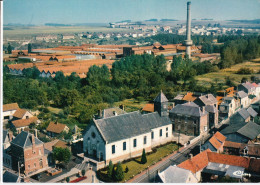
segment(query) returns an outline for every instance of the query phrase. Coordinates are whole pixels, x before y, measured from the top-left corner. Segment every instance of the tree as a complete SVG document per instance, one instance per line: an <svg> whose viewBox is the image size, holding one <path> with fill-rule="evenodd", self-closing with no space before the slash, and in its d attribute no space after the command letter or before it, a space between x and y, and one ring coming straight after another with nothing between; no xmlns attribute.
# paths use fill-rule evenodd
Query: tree
<svg viewBox="0 0 260 185"><path fill-rule="evenodd" d="M125 173L128 173L129 170L128 166L126 166L125 171Z"/></svg>
<svg viewBox="0 0 260 185"><path fill-rule="evenodd" d="M115 173L115 179L113 180L118 181L119 181L123 180L124 176L124 174L123 169L121 164L120 161L117 165L117 167Z"/></svg>
<svg viewBox="0 0 260 185"><path fill-rule="evenodd" d="M146 153L145 154L145 149L143 149L143 151L141 159L141 163L144 164L147 162Z"/></svg>
<svg viewBox="0 0 260 185"><path fill-rule="evenodd" d="M84 177L86 172L84 169L81 171L82 176Z"/></svg>
<svg viewBox="0 0 260 185"><path fill-rule="evenodd" d="M65 177L67 178L65 179L68 184L70 180L70 178L69 177Z"/></svg>
<svg viewBox="0 0 260 185"><path fill-rule="evenodd" d="M112 179L113 172L114 168L114 166L111 160L110 160L108 168L107 173L109 179Z"/></svg>
<svg viewBox="0 0 260 185"><path fill-rule="evenodd" d="M9 42L7 49L8 54L12 54L12 47Z"/></svg>
<svg viewBox="0 0 260 185"><path fill-rule="evenodd" d="M69 162L71 155L71 153L69 149L67 148L64 149L59 147L55 147L53 151L54 159L59 161L60 162L65 162L67 164Z"/></svg>
<svg viewBox="0 0 260 185"><path fill-rule="evenodd" d="M244 83L248 81L248 78L247 77L243 77L241 80L241 83Z"/></svg>
<svg viewBox="0 0 260 185"><path fill-rule="evenodd" d="M30 42L28 45L28 53L31 53L32 49L32 46Z"/></svg>

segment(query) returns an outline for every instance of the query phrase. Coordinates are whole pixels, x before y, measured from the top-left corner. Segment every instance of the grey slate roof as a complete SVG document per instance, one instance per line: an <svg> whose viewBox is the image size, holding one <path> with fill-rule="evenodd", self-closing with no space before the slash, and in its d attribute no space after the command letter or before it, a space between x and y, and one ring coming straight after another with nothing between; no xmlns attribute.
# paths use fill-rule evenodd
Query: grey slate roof
<svg viewBox="0 0 260 185"><path fill-rule="evenodd" d="M224 135L228 134L235 133L247 123L239 122L241 123L233 124L232 124L228 126L222 130L220 132Z"/></svg>
<svg viewBox="0 0 260 185"><path fill-rule="evenodd" d="M19 176L8 171L4 171L6 172L3 174L3 182L17 182L19 178Z"/></svg>
<svg viewBox="0 0 260 185"><path fill-rule="evenodd" d="M176 100L182 100L184 96L185 95L180 95L182 94L178 95L173 99Z"/></svg>
<svg viewBox="0 0 260 185"><path fill-rule="evenodd" d="M206 105L205 108L206 111L209 112L214 113L218 112L218 109L213 105Z"/></svg>
<svg viewBox="0 0 260 185"><path fill-rule="evenodd" d="M206 111L203 113L198 105L190 103L187 103L183 104L179 104L175 106L171 111L170 109L170 113L179 114L183 115L194 116L198 117L202 116L206 114L208 114L208 112Z"/></svg>
<svg viewBox="0 0 260 185"><path fill-rule="evenodd" d="M260 133L260 125L259 125L255 123L250 121L251 122L249 122L244 126L237 131L238 133L251 139L255 139Z"/></svg>
<svg viewBox="0 0 260 185"><path fill-rule="evenodd" d="M247 111L252 117L256 117L258 113L251 107L250 106L247 110Z"/></svg>
<svg viewBox="0 0 260 185"><path fill-rule="evenodd" d="M21 133L16 136L14 140L12 140L11 144L13 144L20 147L24 148L32 146L32 134L28 133L29 132L22 131ZM39 140L39 139L35 137L35 143L36 145L41 144L43 144L43 142Z"/></svg>
<svg viewBox="0 0 260 185"><path fill-rule="evenodd" d="M154 100L154 102L168 102L168 100L162 91L161 91Z"/></svg>
<svg viewBox="0 0 260 185"><path fill-rule="evenodd" d="M234 97L231 97L227 96L222 99L224 100L230 100L230 101L234 99Z"/></svg>
<svg viewBox="0 0 260 185"><path fill-rule="evenodd" d="M115 112L116 112L118 116L119 115L127 113L123 110L119 108L115 107L114 108L110 108L106 109L103 110L103 118L107 118L110 117L115 116L114 113Z"/></svg>
<svg viewBox="0 0 260 185"><path fill-rule="evenodd" d="M180 168L176 166L169 166L168 168L160 173L159 172L159 176L163 183L184 183L186 182L188 178L191 173L190 171L182 168Z"/></svg>
<svg viewBox="0 0 260 185"><path fill-rule="evenodd" d="M208 95L200 96L199 99L206 105L214 104L218 102L216 98L211 94L206 94Z"/></svg>
<svg viewBox="0 0 260 185"><path fill-rule="evenodd" d="M247 97L249 95L243 91L238 91L237 94L238 97L242 99L243 98Z"/></svg>
<svg viewBox="0 0 260 185"><path fill-rule="evenodd" d="M134 112L128 113L117 116L113 116L113 117L94 120L94 123L101 134L104 140L110 143L121 140L129 138L150 132L151 132L151 129L171 124L170 118L166 117L160 117L158 113L156 112L151 113L143 115L138 111Z"/></svg>
<svg viewBox="0 0 260 185"><path fill-rule="evenodd" d="M241 115L245 120L250 117L250 115L246 109L244 108L243 108L237 112L237 114Z"/></svg>

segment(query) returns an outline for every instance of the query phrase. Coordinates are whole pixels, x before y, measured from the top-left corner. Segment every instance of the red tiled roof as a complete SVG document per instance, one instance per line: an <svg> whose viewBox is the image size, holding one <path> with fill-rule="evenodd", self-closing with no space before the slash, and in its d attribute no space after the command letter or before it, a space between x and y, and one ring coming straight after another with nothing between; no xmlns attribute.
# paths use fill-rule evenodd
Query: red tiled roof
<svg viewBox="0 0 260 185"><path fill-rule="evenodd" d="M25 114L27 111L28 110L18 108L13 115L13 117L16 117L21 119Z"/></svg>
<svg viewBox="0 0 260 185"><path fill-rule="evenodd" d="M207 166L209 161L208 160L208 153L212 153L210 149L208 149L204 151L190 159L187 160L178 165L178 167L189 170L193 173L195 173L201 170Z"/></svg>
<svg viewBox="0 0 260 185"><path fill-rule="evenodd" d="M11 110L15 110L19 109L19 107L17 103L12 103L10 104L4 104L3 107L3 112Z"/></svg>
<svg viewBox="0 0 260 185"><path fill-rule="evenodd" d="M225 141L224 143L224 147L234 148L238 148L238 150L241 146L241 143L238 143L230 141Z"/></svg>
<svg viewBox="0 0 260 185"><path fill-rule="evenodd" d="M218 150L221 146L222 144L215 138L217 137L212 136L210 140L208 141Z"/></svg>
<svg viewBox="0 0 260 185"><path fill-rule="evenodd" d="M142 110L143 111L150 112L154 112L154 104L146 104Z"/></svg>
<svg viewBox="0 0 260 185"><path fill-rule="evenodd" d="M37 123L38 118L36 117L30 117L32 118L25 119L21 119L13 121L12 122L12 123L16 128L28 126L32 123Z"/></svg>
<svg viewBox="0 0 260 185"><path fill-rule="evenodd" d="M212 162L217 163L230 165L244 167L244 168L248 168L249 166L250 158L249 158L238 156L224 154L220 154L213 152L209 152L208 154L208 158L209 162Z"/></svg>
<svg viewBox="0 0 260 185"><path fill-rule="evenodd" d="M60 133L63 131L64 131L66 125L64 124L51 122L50 123L47 128L46 130L50 132L57 133L59 134Z"/></svg>
<svg viewBox="0 0 260 185"><path fill-rule="evenodd" d="M192 102L197 98L192 95L194 94L190 92L186 92L188 93L183 97L183 100L189 101L193 101Z"/></svg>
<svg viewBox="0 0 260 185"><path fill-rule="evenodd" d="M214 138L215 137L220 141L223 143L226 139L226 137L219 132L218 131L214 134Z"/></svg>

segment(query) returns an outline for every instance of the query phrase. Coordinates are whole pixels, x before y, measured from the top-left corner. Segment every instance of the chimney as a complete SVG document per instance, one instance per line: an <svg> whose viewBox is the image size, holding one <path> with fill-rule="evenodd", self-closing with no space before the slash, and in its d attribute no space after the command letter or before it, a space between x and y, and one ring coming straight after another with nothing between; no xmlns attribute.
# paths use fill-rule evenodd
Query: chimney
<svg viewBox="0 0 260 185"><path fill-rule="evenodd" d="M205 113L205 106L202 107L202 112Z"/></svg>
<svg viewBox="0 0 260 185"><path fill-rule="evenodd" d="M115 111L113 111L113 115L117 116L117 112Z"/></svg>
<svg viewBox="0 0 260 185"><path fill-rule="evenodd" d="M190 6L191 2L187 2L187 16L186 31L186 38L185 43L186 49L186 53L188 56L189 59L191 56L191 47L193 43L192 44L191 35L191 19L190 10Z"/></svg>
<svg viewBox="0 0 260 185"><path fill-rule="evenodd" d="M32 150L33 154L35 152L34 148L35 150L35 137L32 133L31 135L32 145Z"/></svg>
<svg viewBox="0 0 260 185"><path fill-rule="evenodd" d="M124 112L124 105L122 103L120 106L120 110L121 108Z"/></svg>
<svg viewBox="0 0 260 185"><path fill-rule="evenodd" d="M189 156L190 154L190 159L192 159L193 158L193 154L190 153Z"/></svg>
<svg viewBox="0 0 260 185"><path fill-rule="evenodd" d="M102 118L102 110L100 108L98 111L98 117L101 118Z"/></svg>
<svg viewBox="0 0 260 185"><path fill-rule="evenodd" d="M175 106L175 103L174 102L171 104L172 108L176 107Z"/></svg>

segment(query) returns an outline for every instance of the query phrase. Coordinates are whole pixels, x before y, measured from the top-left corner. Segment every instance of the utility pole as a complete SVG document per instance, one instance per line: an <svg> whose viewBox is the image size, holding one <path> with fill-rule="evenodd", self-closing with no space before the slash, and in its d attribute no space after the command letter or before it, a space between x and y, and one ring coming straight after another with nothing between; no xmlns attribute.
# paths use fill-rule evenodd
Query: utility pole
<svg viewBox="0 0 260 185"><path fill-rule="evenodd" d="M178 153L179 151L180 139L180 129L178 129L179 134L178 135Z"/></svg>

